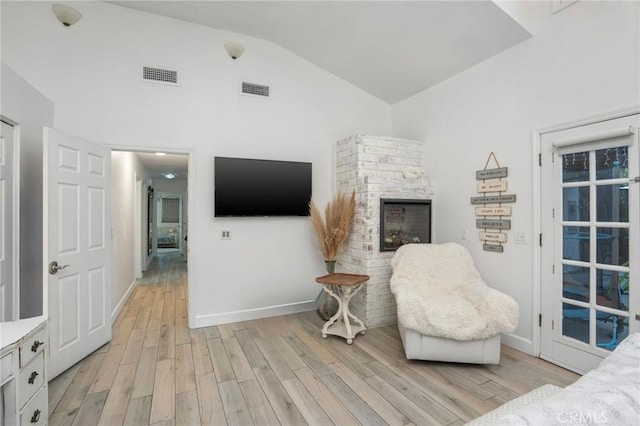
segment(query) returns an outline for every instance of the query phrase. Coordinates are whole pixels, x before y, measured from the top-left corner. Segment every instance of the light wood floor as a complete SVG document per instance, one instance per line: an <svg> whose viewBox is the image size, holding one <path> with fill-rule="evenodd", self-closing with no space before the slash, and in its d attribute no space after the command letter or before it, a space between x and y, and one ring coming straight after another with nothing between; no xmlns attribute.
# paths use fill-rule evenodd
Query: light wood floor
<svg viewBox="0 0 640 426"><path fill-rule="evenodd" d="M338 337L321 338L319 330L322 322L314 312L244 322L192 330L187 328L186 275L183 258L175 252L161 255L138 285L113 326L112 341L49 383L50 425L179 425L218 424L241 425L303 424L370 425L395 424L436 425L459 425L547 382L564 387L578 379L577 374L503 346L501 366L478 366L441 363L405 361L396 326L390 326L370 329L350 346Z"/></svg>

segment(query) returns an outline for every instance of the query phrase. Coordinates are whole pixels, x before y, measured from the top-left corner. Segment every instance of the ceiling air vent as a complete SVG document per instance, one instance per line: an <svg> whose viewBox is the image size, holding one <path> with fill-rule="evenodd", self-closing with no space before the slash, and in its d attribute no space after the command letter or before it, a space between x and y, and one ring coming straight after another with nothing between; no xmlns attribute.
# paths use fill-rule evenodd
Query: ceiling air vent
<svg viewBox="0 0 640 426"><path fill-rule="evenodd" d="M242 82L242 93L252 95L264 97L269 98L269 86L262 85L246 82Z"/></svg>
<svg viewBox="0 0 640 426"><path fill-rule="evenodd" d="M167 69L147 66L143 66L142 71L142 77L143 81L156 82L165 84L178 85L178 71L174 70Z"/></svg>

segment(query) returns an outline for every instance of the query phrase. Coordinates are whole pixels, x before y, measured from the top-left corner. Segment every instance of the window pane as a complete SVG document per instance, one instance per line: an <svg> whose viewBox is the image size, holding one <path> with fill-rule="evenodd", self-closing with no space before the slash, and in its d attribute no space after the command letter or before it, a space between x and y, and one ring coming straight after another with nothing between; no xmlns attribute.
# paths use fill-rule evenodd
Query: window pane
<svg viewBox="0 0 640 426"><path fill-rule="evenodd" d="M579 187L563 188L563 221L589 221L589 214L590 210L589 203L589 187L585 186L586 187Z"/></svg>
<svg viewBox="0 0 640 426"><path fill-rule="evenodd" d="M179 208L180 200L171 198L162 198L162 223L179 223Z"/></svg>
<svg viewBox="0 0 640 426"><path fill-rule="evenodd" d="M566 154L562 156L563 174L563 182L589 181L589 152L579 152L581 153Z"/></svg>
<svg viewBox="0 0 640 426"><path fill-rule="evenodd" d="M563 226L563 251L562 258L568 260L574 260L588 262L590 261L590 244L589 240L590 234L590 227Z"/></svg>
<svg viewBox="0 0 640 426"><path fill-rule="evenodd" d="M569 265L563 265L563 297L570 299L586 302L589 303L589 268L585 267L580 267Z"/></svg>
<svg viewBox="0 0 640 426"><path fill-rule="evenodd" d="M597 304L601 306L624 311L628 311L629 307L629 274L621 272L598 269L596 271L596 280Z"/></svg>
<svg viewBox="0 0 640 426"><path fill-rule="evenodd" d="M596 151L596 179L600 180L607 179L611 179L628 177L628 168L627 147L618 147L599 150Z"/></svg>
<svg viewBox="0 0 640 426"><path fill-rule="evenodd" d="M624 338L628 336L629 331L628 324L628 318L609 314L604 312L596 311L596 346L609 350L613 350Z"/></svg>
<svg viewBox="0 0 640 426"><path fill-rule="evenodd" d="M597 228L597 252L596 254L598 263L622 266L628 266L629 258L629 230L625 228L606 228Z"/></svg>
<svg viewBox="0 0 640 426"><path fill-rule="evenodd" d="M628 222L628 192L629 184L618 185L600 185L596 187L597 217L597 221L604 222Z"/></svg>
<svg viewBox="0 0 640 426"><path fill-rule="evenodd" d="M562 335L573 338L588 344L589 342L589 309L580 307L565 303L563 303Z"/></svg>

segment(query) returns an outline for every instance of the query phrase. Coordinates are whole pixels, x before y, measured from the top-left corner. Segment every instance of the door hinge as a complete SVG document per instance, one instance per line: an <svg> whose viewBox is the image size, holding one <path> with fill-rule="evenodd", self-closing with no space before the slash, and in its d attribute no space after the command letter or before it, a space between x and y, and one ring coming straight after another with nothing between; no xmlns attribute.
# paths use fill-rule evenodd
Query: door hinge
<svg viewBox="0 0 640 426"><path fill-rule="evenodd" d="M555 208L553 208L552 211L552 218L555 218Z"/></svg>
<svg viewBox="0 0 640 426"><path fill-rule="evenodd" d="M542 155L543 154L539 153L539 166L542 166Z"/></svg>
<svg viewBox="0 0 640 426"><path fill-rule="evenodd" d="M553 264L552 267L552 274L555 274L555 264Z"/></svg>
<svg viewBox="0 0 640 426"><path fill-rule="evenodd" d="M630 182L636 183L640 183L640 176L638 176L632 179L630 179Z"/></svg>
<svg viewBox="0 0 640 426"><path fill-rule="evenodd" d="M551 159L552 159L552 163L555 163L555 154L556 153L552 154Z"/></svg>
<svg viewBox="0 0 640 426"><path fill-rule="evenodd" d="M539 321L539 327L542 327L542 316L543 315L539 314L539 319L538 317Z"/></svg>
<svg viewBox="0 0 640 426"><path fill-rule="evenodd" d="M551 324L551 328L553 331L554 328L554 324L555 326L554 321L555 320L552 320Z"/></svg>
<svg viewBox="0 0 640 426"><path fill-rule="evenodd" d="M539 246L542 247L542 233L540 233L539 236Z"/></svg>

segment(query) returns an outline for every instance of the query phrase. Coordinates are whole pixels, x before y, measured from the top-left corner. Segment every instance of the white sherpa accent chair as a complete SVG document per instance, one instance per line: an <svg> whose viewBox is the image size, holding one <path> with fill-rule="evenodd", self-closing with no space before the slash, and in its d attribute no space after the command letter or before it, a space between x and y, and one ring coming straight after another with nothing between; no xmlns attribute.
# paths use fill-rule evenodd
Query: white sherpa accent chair
<svg viewBox="0 0 640 426"><path fill-rule="evenodd" d="M399 329L407 359L413 359L482 364L498 364L500 359L500 333L512 332L518 323L519 308L514 299L486 285L481 278L467 249L456 243L440 244L406 244L397 250L391 262L393 270L390 284L397 306Z"/></svg>

